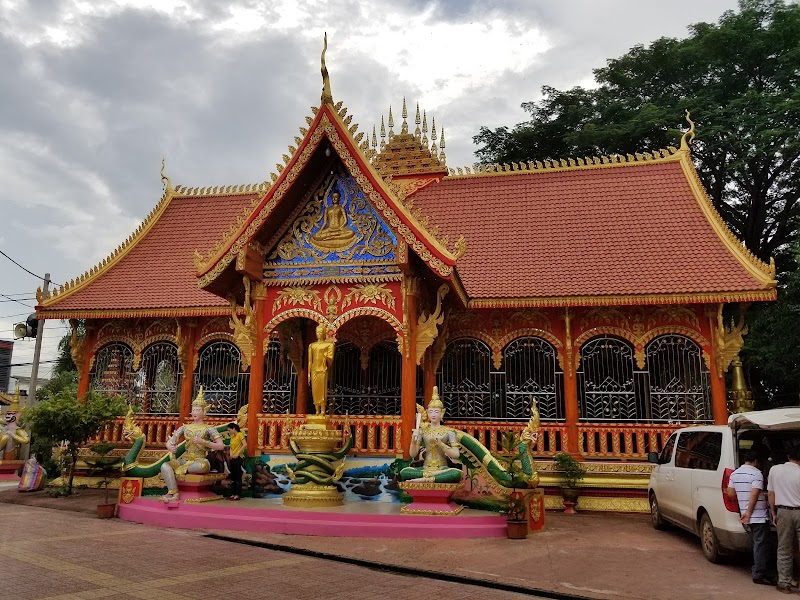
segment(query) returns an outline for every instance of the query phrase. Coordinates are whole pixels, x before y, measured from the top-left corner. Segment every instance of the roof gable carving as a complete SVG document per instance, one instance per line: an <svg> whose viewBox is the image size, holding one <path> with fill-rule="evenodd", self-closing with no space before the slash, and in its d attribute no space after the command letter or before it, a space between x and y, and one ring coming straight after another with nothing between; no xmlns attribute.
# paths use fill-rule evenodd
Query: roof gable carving
<svg viewBox="0 0 800 600"><path fill-rule="evenodd" d="M301 129L304 136L296 148L290 148L293 156L284 156L285 167L277 166L280 173L275 179L275 183L252 213L235 234L227 238L198 263L199 285L203 288L210 286L236 259L239 254L247 251L248 246L298 178L325 138L341 160L345 171L352 177L377 214L396 236L398 241L404 243L424 261L439 276L447 278L451 277L457 256L430 233L399 199L370 163L368 144L366 139L359 148L358 141L363 137L361 133L354 135L358 125L348 127L352 116L344 117L346 111L339 102L335 107L325 103L318 109L313 109L317 116L309 121L309 130Z"/></svg>
<svg viewBox="0 0 800 600"><path fill-rule="evenodd" d="M294 281L344 281L352 279L387 279L399 277L400 271L397 265L397 238L372 206L353 177L340 168L324 182L320 188L312 191L310 197L276 242L266 254L264 264L264 278L267 282Z"/></svg>

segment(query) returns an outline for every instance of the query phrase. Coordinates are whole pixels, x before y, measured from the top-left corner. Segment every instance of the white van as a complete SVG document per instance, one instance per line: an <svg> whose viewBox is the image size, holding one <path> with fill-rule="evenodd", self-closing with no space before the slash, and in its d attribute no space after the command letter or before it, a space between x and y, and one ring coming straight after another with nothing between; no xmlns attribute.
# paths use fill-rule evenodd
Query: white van
<svg viewBox="0 0 800 600"><path fill-rule="evenodd" d="M787 444L800 444L800 406L730 415L728 425L705 425L682 428L674 432L667 441L661 453L651 453L648 459L656 464L651 474L648 489L652 525L657 529L663 529L669 522L698 535L706 558L712 562L718 562L720 557L733 551L748 551L750 547L749 535L741 524L736 500L725 493L730 475L741 463L741 459L749 448L758 442L770 451L770 462L766 470L773 464L785 462Z"/></svg>

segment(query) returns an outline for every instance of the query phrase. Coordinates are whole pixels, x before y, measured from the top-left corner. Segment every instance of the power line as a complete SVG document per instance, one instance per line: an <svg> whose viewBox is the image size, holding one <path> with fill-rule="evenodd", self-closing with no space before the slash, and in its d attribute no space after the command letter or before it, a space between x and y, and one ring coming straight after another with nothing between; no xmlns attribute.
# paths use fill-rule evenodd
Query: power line
<svg viewBox="0 0 800 600"><path fill-rule="evenodd" d="M29 296L31 292L29 291L25 292L19 293L5 293L6 296Z"/></svg>
<svg viewBox="0 0 800 600"><path fill-rule="evenodd" d="M7 366L9 366L9 367L30 366L34 363L31 362L28 362L24 363L13 363ZM55 360L44 360L42 361L38 361L41 363L39 364L58 362Z"/></svg>
<svg viewBox="0 0 800 600"><path fill-rule="evenodd" d="M20 264L5 253L0 249L0 254L6 258L20 268L29 274L37 278L37 279L44 280L44 278L31 271ZM57 283L53 285L58 285Z"/></svg>
<svg viewBox="0 0 800 600"><path fill-rule="evenodd" d="M5 319L17 317L22 316L26 316L30 314L31 313L27 312L25 313L21 313L9 315L0 316L0 319Z"/></svg>
<svg viewBox="0 0 800 600"><path fill-rule="evenodd" d="M11 301L20 304L29 308L34 308L34 307L30 305L13 298L8 297L3 294L0 294L0 296L9 299L5 301ZM1 302L6 302L4 301L0 301ZM35 298L30 298L33 299Z"/></svg>

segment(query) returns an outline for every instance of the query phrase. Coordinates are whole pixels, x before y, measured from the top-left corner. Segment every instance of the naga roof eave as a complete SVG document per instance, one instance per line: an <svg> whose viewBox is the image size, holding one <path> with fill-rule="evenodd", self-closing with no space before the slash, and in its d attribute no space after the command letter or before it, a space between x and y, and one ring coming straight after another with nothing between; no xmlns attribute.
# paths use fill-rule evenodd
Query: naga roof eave
<svg viewBox="0 0 800 600"><path fill-rule="evenodd" d="M341 102L334 106L324 102L321 107L312 109L316 113L314 119L308 118L309 130L301 129L304 136L291 156L284 155L285 167L279 167L280 172L272 186L252 212L233 235L224 240L216 252L198 265L197 277L199 286L205 290L227 270L254 237L291 186L325 137L337 153L347 169L354 177L371 203L403 241L436 273L445 278L450 278L457 256L441 244L417 219L403 204L369 162L353 135L357 126L348 128L349 120L342 120L348 109L340 109Z"/></svg>

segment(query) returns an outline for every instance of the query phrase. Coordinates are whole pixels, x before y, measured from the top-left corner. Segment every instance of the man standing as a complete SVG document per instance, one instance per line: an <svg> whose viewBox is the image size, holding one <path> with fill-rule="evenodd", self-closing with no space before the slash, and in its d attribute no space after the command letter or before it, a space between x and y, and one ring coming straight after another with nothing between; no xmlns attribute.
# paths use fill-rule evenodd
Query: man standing
<svg viewBox="0 0 800 600"><path fill-rule="evenodd" d="M776 524L778 536L778 550L777 555L778 581L777 590L783 593L793 593L794 589L790 586L794 560L794 551L800 537L800 446L792 446L787 452L789 460L785 463L773 466L769 472L768 487L768 499L773 520Z"/></svg>
<svg viewBox="0 0 800 600"><path fill-rule="evenodd" d="M737 497L741 517L740 522L751 532L753 557L752 578L754 583L765 585L774 585L775 581L768 577L767 564L769 554L768 537L770 526L767 499L764 490L764 478L761 470L760 451L754 446L748 452L744 464L731 474L727 491L728 495Z"/></svg>

